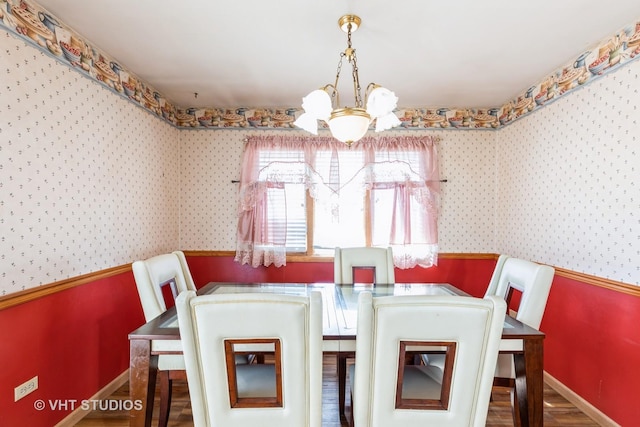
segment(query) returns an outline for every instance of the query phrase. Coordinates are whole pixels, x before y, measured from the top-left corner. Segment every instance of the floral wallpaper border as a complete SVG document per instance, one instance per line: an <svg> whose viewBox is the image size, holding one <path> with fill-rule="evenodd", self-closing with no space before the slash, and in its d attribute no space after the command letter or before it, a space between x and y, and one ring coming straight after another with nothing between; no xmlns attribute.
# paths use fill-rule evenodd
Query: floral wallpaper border
<svg viewBox="0 0 640 427"><path fill-rule="evenodd" d="M0 0L0 27L13 34L89 78L95 80L151 113L181 129L243 129L280 130L296 128L293 124L297 116L303 112L300 107L271 109L240 107L234 109L206 108L196 108L174 105L153 88L119 65L117 60L87 43L83 38L42 7L33 2L10 0ZM517 97L501 106L480 109L444 107L432 108L400 108L396 112L402 123L399 128L408 130L441 129L452 130L483 129L491 130L501 128L563 96L640 57L640 21L636 21L581 54L571 63L557 70L529 88ZM325 122L320 125L328 128Z"/></svg>

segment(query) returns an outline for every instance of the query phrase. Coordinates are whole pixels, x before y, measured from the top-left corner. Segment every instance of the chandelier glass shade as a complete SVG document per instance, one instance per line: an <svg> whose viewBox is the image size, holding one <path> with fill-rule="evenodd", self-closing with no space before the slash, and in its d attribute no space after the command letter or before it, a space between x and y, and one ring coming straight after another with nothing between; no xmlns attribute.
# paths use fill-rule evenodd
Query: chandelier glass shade
<svg viewBox="0 0 640 427"><path fill-rule="evenodd" d="M361 139L366 133L372 121L376 121L375 131L380 132L399 125L400 121L393 111L396 109L398 99L393 92L374 83L369 84L365 92L365 102L362 101L358 72L356 52L351 43L351 34L361 25L361 19L354 15L344 15L337 21L341 29L347 33L348 40L347 48L341 53L334 84L328 84L321 88L313 91L303 98L302 106L304 111L293 124L317 136L318 120L326 121L334 138L349 145ZM337 89L343 60L345 56L352 67L353 84L355 103L355 107L340 107L339 93Z"/></svg>

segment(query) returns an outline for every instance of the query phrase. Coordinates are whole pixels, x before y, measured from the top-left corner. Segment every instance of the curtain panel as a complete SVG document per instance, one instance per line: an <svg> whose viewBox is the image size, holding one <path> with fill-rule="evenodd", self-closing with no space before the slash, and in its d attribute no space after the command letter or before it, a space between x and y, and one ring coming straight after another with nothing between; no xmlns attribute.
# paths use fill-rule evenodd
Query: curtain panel
<svg viewBox="0 0 640 427"><path fill-rule="evenodd" d="M394 264L399 268L410 268L417 265L428 267L437 263L437 217L439 205L440 183L436 139L430 136L414 137L365 137L350 147L330 137L309 137L278 135L250 136L244 146L239 192L237 243L235 260L241 264L282 266L286 264L286 184L302 184L316 203L330 205L331 216L340 216L340 194L363 200L368 191L371 195L368 208L371 216L373 246L392 246L394 254Z"/></svg>

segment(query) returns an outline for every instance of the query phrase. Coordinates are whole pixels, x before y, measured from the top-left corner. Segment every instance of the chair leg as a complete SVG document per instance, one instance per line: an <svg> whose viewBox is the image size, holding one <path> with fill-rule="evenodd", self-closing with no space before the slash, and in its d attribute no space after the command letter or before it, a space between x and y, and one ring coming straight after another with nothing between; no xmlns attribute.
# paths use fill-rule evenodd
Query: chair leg
<svg viewBox="0 0 640 427"><path fill-rule="evenodd" d="M170 378L169 371L159 371L158 373L160 380L160 406L158 426L161 427L166 427L168 423L170 408L171 404L172 390L172 381Z"/></svg>
<svg viewBox="0 0 640 427"><path fill-rule="evenodd" d="M350 427L354 427L354 409L353 396L353 392L351 392L351 411L349 421L349 425Z"/></svg>

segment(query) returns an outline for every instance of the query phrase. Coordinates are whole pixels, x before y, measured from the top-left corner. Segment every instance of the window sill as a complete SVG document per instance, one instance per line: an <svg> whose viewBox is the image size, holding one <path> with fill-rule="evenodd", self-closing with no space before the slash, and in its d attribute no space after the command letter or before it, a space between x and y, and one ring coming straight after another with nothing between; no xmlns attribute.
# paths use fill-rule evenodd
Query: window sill
<svg viewBox="0 0 640 427"><path fill-rule="evenodd" d="M315 254L311 255L303 254L290 254L286 256L287 262L329 262L333 263L334 259L333 254Z"/></svg>

